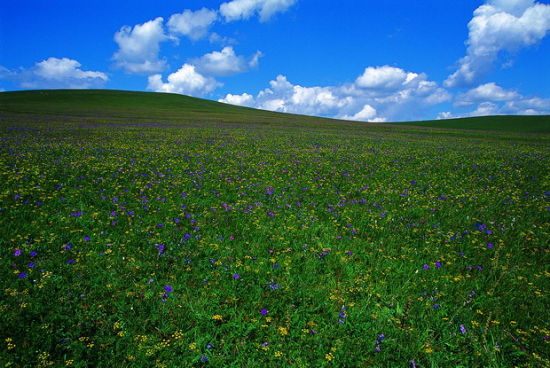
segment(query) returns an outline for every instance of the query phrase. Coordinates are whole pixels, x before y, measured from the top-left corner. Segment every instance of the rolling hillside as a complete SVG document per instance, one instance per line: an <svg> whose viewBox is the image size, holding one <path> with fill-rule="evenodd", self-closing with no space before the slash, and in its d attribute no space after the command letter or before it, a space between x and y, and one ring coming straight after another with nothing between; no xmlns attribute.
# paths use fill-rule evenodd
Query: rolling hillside
<svg viewBox="0 0 550 368"><path fill-rule="evenodd" d="M166 124L191 123L215 124L224 123L266 124L273 125L336 128L358 128L365 127L414 129L454 129L533 133L550 133L550 116L495 116L442 120L379 124L346 121L310 116L280 113L225 104L209 100L175 94L108 90L36 90L0 93L0 120L10 120L47 121L51 120L78 121L102 121L112 123L123 123L152 122Z"/></svg>

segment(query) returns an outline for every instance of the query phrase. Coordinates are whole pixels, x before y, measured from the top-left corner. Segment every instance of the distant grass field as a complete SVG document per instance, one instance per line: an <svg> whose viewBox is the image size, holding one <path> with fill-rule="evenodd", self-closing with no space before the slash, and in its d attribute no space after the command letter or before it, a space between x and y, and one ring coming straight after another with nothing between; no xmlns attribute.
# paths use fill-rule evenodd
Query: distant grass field
<svg viewBox="0 0 550 368"><path fill-rule="evenodd" d="M104 117L106 123L133 122L142 122L146 121L170 124L199 122L212 124L232 122L236 123L279 124L301 126L309 126L343 124L357 125L359 123L338 121L330 119L279 113L225 104L213 101L175 94L106 90L46 90L42 91L21 91L0 93L0 112L6 116L12 116L21 120L28 116L32 120L38 118L42 120L61 118L65 120L76 120L87 121L92 119L100 123Z"/></svg>
<svg viewBox="0 0 550 368"><path fill-rule="evenodd" d="M550 115L543 116L497 116L477 117L457 119L440 120L413 122L397 123L401 125L408 125L438 128L476 130L497 131L532 133L550 133Z"/></svg>
<svg viewBox="0 0 550 368"><path fill-rule="evenodd" d="M550 367L550 249L550 135L446 129L358 123L257 111L174 95L105 91L38 91L0 94L0 333L0 367L268 367Z"/></svg>

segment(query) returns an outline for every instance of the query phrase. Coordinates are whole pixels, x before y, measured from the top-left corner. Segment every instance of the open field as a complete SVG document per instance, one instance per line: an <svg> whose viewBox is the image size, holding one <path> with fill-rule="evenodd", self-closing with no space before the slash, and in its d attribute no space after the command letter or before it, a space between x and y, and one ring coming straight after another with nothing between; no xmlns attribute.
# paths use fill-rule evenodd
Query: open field
<svg viewBox="0 0 550 368"><path fill-rule="evenodd" d="M550 367L549 258L550 220L549 134L467 131L347 122L258 111L170 95L96 91L0 93L0 313L0 362L2 367L426 367Z"/></svg>
<svg viewBox="0 0 550 368"><path fill-rule="evenodd" d="M399 123L401 125L409 125L438 128L459 129L494 131L506 131L522 133L550 133L550 116L488 116L486 117L478 117L455 119Z"/></svg>

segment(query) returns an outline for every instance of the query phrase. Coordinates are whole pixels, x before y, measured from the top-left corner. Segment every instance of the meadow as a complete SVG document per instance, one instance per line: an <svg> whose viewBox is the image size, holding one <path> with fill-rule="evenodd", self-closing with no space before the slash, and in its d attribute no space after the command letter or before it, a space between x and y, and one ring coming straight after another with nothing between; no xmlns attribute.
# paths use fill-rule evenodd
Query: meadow
<svg viewBox="0 0 550 368"><path fill-rule="evenodd" d="M263 112L162 95L140 94L144 101L128 105L138 97L120 93L126 104L96 91L98 98L85 97L87 92L51 92L48 98L29 92L0 94L0 367L528 367L550 367L549 259L550 181L549 169L550 135L503 131L468 131L344 122Z"/></svg>

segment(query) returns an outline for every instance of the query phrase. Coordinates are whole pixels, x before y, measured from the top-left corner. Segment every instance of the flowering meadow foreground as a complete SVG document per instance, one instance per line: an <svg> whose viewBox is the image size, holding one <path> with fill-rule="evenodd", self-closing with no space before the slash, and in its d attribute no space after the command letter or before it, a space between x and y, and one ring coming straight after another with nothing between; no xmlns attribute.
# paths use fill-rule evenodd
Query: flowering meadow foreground
<svg viewBox="0 0 550 368"><path fill-rule="evenodd" d="M549 142L548 135L532 135L360 127L347 129L212 123L181 125L145 124L80 124L67 121L12 124L4 120L0 133L0 266L0 367L481 367L550 367L549 278Z"/></svg>

